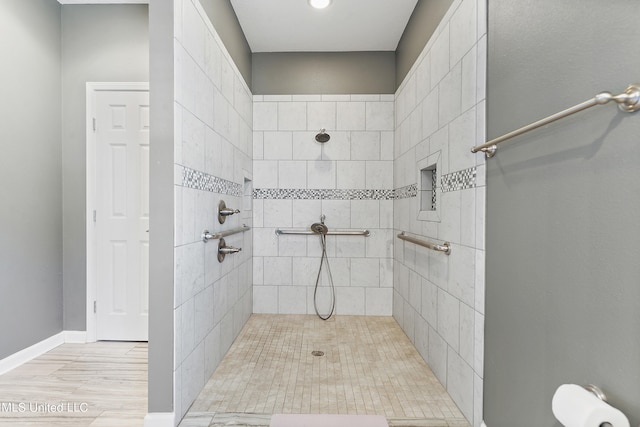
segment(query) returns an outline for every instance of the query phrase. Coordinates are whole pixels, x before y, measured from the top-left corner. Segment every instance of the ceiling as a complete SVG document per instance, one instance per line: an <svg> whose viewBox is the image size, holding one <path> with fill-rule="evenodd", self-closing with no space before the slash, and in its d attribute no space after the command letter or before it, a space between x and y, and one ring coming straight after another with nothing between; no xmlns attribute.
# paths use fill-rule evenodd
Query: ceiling
<svg viewBox="0 0 640 427"><path fill-rule="evenodd" d="M295 52L368 51L395 51L399 41L418 0L336 0L326 9L318 10L311 7L306 0L230 0L252 51L253 52Z"/></svg>

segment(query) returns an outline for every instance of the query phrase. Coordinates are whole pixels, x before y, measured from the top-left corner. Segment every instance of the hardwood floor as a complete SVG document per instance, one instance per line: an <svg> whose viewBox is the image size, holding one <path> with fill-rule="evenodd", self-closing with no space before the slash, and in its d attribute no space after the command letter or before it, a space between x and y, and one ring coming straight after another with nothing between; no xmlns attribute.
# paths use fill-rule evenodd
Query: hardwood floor
<svg viewBox="0 0 640 427"><path fill-rule="evenodd" d="M84 344L65 344L5 374L0 376L0 425L30 427L60 426L71 427L141 427L147 411L147 343L127 342L100 342Z"/></svg>

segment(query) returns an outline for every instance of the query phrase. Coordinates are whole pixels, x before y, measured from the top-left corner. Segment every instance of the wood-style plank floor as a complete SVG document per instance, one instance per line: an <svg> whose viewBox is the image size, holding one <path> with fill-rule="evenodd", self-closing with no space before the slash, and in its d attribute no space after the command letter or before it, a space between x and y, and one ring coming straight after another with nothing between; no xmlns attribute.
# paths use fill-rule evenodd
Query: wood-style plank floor
<svg viewBox="0 0 640 427"><path fill-rule="evenodd" d="M125 342L100 342L84 344L64 344L37 358L5 374L0 376L0 425L27 427L47 427L51 426L78 427L141 427L147 411L147 374L148 370L147 343Z"/></svg>

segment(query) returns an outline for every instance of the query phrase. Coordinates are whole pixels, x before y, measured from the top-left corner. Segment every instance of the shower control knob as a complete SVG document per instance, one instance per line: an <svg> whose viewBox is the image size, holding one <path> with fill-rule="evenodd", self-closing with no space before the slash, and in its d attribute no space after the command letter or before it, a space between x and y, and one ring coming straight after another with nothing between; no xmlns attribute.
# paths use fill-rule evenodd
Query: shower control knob
<svg viewBox="0 0 640 427"><path fill-rule="evenodd" d="M222 238L220 238L218 247L218 251L217 258L219 262L223 262L224 259L227 254L232 254L240 252L243 248L238 248L231 246L227 246L225 240Z"/></svg>
<svg viewBox="0 0 640 427"><path fill-rule="evenodd" d="M238 213L240 213L240 210L236 209L235 210L227 208L227 209L220 210L219 214L223 216L227 216L232 215Z"/></svg>
<svg viewBox="0 0 640 427"><path fill-rule="evenodd" d="M220 224L224 223L226 219L226 217L235 214L240 213L240 210L236 209L227 208L225 202L221 200L218 207L218 220Z"/></svg>
<svg viewBox="0 0 640 427"><path fill-rule="evenodd" d="M225 254L230 254L239 252L243 249L242 248L238 248L229 246L230 247L225 247L219 248L219 253Z"/></svg>

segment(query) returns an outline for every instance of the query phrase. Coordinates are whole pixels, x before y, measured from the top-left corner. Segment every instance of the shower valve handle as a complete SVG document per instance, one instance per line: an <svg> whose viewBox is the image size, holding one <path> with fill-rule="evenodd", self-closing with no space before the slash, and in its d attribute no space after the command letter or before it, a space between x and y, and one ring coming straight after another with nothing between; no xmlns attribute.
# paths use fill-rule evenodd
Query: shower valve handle
<svg viewBox="0 0 640 427"><path fill-rule="evenodd" d="M218 251L217 258L219 262L223 262L225 258L226 255L240 252L242 249L231 246L227 246L225 240L222 238L220 238L218 246Z"/></svg>
<svg viewBox="0 0 640 427"><path fill-rule="evenodd" d="M220 224L224 223L226 219L226 217L235 214L240 213L240 210L236 209L227 208L225 202L221 200L219 203L218 208L218 220Z"/></svg>
<svg viewBox="0 0 640 427"><path fill-rule="evenodd" d="M235 210L233 209L227 208L219 211L219 214L223 216L229 216L235 214L240 213L240 210L236 209Z"/></svg>

